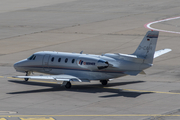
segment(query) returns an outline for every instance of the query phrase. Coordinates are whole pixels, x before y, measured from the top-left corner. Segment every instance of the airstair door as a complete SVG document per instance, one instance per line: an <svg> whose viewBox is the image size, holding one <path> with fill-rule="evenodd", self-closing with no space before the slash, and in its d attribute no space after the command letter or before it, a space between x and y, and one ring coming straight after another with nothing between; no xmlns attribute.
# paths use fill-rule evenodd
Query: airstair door
<svg viewBox="0 0 180 120"><path fill-rule="evenodd" d="M49 62L50 56L51 55L48 54L44 55L42 63L44 70L45 71L47 72L51 70L50 66L49 68Z"/></svg>

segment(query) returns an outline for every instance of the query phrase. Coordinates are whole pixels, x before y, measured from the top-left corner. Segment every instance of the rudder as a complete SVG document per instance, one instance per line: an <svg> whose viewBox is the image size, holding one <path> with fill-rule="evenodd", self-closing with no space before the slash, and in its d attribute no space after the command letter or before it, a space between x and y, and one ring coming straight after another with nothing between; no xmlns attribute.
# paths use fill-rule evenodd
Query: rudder
<svg viewBox="0 0 180 120"><path fill-rule="evenodd" d="M159 31L148 31L141 42L136 50L136 51L132 54L144 59L143 63L145 63L152 64L153 62L154 55L156 47L158 37L159 33Z"/></svg>

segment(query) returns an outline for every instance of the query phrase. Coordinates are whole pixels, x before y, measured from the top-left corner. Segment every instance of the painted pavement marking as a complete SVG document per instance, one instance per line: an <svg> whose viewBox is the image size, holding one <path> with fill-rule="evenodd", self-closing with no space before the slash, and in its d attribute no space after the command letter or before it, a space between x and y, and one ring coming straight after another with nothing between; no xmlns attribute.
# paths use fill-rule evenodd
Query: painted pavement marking
<svg viewBox="0 0 180 120"><path fill-rule="evenodd" d="M179 19L180 17L180 16L176 17L170 18L165 19L152 22L145 24L144 27L152 30L160 31L164 32L173 33L180 34L180 32L171 31L160 29L152 28L151 25L157 23L163 22L171 20Z"/></svg>
<svg viewBox="0 0 180 120"><path fill-rule="evenodd" d="M0 120L7 120L4 118L0 118Z"/></svg>
<svg viewBox="0 0 180 120"><path fill-rule="evenodd" d="M43 117L41 118L20 118L20 120L55 120L55 119L51 117L47 118Z"/></svg>
<svg viewBox="0 0 180 120"><path fill-rule="evenodd" d="M128 116L135 117L163 117L161 116L166 117L180 117L180 114L170 115L166 114L168 115L154 114L118 114L100 115L94 114L96 115L10 115L12 116L8 115L0 115L1 119L0 120L6 120L5 118L20 118L22 120L55 120L55 119L51 117L130 117ZM3 116L4 118L2 118ZM50 118L47 118L48 117Z"/></svg>
<svg viewBox="0 0 180 120"><path fill-rule="evenodd" d="M180 93L167 92L156 91L152 91L140 90L127 89L121 89L127 91L142 92L150 92L155 93L168 94L180 94Z"/></svg>

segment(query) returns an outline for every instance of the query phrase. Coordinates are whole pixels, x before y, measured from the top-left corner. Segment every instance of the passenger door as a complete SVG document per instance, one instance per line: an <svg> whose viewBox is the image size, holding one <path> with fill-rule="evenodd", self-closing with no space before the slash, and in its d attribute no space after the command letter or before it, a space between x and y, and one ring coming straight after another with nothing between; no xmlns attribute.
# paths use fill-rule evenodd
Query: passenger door
<svg viewBox="0 0 180 120"><path fill-rule="evenodd" d="M49 68L49 64L50 56L51 55L48 54L44 55L42 63L44 70L45 71L47 72L51 70L51 68Z"/></svg>

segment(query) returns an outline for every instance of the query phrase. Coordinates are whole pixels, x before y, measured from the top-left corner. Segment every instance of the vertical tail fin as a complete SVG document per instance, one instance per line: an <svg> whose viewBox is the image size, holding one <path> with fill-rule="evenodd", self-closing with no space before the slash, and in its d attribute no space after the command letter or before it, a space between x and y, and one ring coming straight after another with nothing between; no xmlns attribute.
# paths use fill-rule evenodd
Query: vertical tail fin
<svg viewBox="0 0 180 120"><path fill-rule="evenodd" d="M144 58L144 62L142 63L145 63L152 64L153 62L154 55L156 47L158 37L159 33L159 31L148 31L141 42L136 50L136 51L132 54L142 58Z"/></svg>

